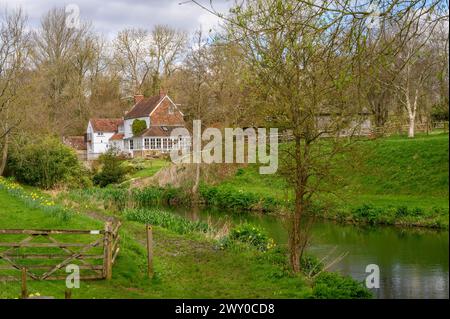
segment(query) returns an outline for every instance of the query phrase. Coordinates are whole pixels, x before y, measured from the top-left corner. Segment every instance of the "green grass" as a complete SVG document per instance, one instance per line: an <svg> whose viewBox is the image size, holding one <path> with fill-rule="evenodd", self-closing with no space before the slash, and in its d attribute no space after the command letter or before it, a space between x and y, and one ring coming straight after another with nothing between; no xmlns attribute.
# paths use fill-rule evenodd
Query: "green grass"
<svg viewBox="0 0 450 319"><path fill-rule="evenodd" d="M421 136L411 139L395 137L366 142L361 145L361 149L365 154L365 163L353 174L348 174L349 191L355 193L378 195L404 195L426 199L429 195L433 198L448 198L448 177L449 151L448 147L449 139L448 134Z"/></svg>
<svg viewBox="0 0 450 319"><path fill-rule="evenodd" d="M146 278L145 226L139 222L123 220L123 226L120 232L122 237L120 254L113 268L113 278L109 281L83 281L80 288L72 292L72 298L287 298L314 298L312 286L302 275L291 276L286 270L286 263L273 261L285 258L276 251L262 252L252 249L220 249L216 242L196 232L181 235L161 227L154 226L155 256L154 262L155 276L151 279ZM4 190L0 190L0 228L68 228L89 229L101 227L102 223L88 216L109 216L113 214L103 210L88 202L84 205L79 205L80 213L75 215L68 221L64 222L38 209L30 209L17 198L13 197ZM66 284L62 281L36 281L28 280L29 293L63 298ZM17 298L20 293L20 282L15 282L0 283L0 298Z"/></svg>
<svg viewBox="0 0 450 319"><path fill-rule="evenodd" d="M74 229L83 228L88 229L101 227L101 223L81 215L77 215L76 218L71 218L69 222L64 221L38 208L30 208L23 202L14 198L5 190L0 189L0 228L13 228L22 229L26 228L33 229L37 228L40 229L54 228L63 229L76 228Z"/></svg>
<svg viewBox="0 0 450 319"><path fill-rule="evenodd" d="M315 199L319 202L326 201L328 207L332 201L330 213L324 211L323 216L334 216L337 209L350 211L364 205L373 205L379 208L400 207L405 206L411 209L420 209L426 212L424 218L433 219L424 222L422 226L429 226L448 227L449 194L448 190L449 138L448 134L436 134L432 135L420 135L414 139L398 136L376 140L367 140L358 142L352 155L346 155L335 163L337 174L342 180L340 184L336 186L337 196L326 195L322 194ZM239 169L236 175L221 182L219 186L229 191L251 193L257 196L274 198L280 202L293 200L293 192L280 175L259 175L257 165L249 165L248 167ZM413 220L401 221L401 224L421 225L420 216ZM440 214L431 216L435 209L446 212L445 217Z"/></svg>
<svg viewBox="0 0 450 319"><path fill-rule="evenodd" d="M152 160L146 160L144 163L144 167L141 169L133 173L130 177L133 178L141 178L150 177L157 173L160 169L169 165L169 162L165 160L159 159L156 159Z"/></svg>

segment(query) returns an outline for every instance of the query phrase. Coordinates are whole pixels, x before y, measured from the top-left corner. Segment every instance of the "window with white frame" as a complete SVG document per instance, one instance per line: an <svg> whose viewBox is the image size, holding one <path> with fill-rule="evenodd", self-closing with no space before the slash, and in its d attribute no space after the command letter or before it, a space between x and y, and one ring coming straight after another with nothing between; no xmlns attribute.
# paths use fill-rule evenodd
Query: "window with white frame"
<svg viewBox="0 0 450 319"><path fill-rule="evenodd" d="M151 138L150 141L150 149L154 150L155 148L156 150L156 140L155 138Z"/></svg>
<svg viewBox="0 0 450 319"><path fill-rule="evenodd" d="M134 148L134 141L132 140L129 141L129 146L130 150L133 150Z"/></svg>
<svg viewBox="0 0 450 319"><path fill-rule="evenodd" d="M161 138L157 138L156 141L156 149L159 149L157 150L161 149Z"/></svg>
<svg viewBox="0 0 450 319"><path fill-rule="evenodd" d="M142 141L141 139L137 139L135 144L136 144L135 146L137 150L142 150Z"/></svg>
<svg viewBox="0 0 450 319"><path fill-rule="evenodd" d="M144 140L144 147L145 149L149 149L150 145L149 143L149 139L147 138L145 139Z"/></svg>

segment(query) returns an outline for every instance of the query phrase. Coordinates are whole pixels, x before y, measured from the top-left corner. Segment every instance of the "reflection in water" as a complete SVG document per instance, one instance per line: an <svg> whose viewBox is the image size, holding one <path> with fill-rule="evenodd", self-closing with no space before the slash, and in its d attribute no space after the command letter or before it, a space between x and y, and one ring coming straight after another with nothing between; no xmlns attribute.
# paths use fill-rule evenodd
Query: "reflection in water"
<svg viewBox="0 0 450 319"><path fill-rule="evenodd" d="M377 264L380 269L380 289L371 289L377 298L449 298L449 242L448 231L434 231L422 229L400 229L392 227L363 227L351 225L342 225L327 221L316 221L312 231L312 244L308 251L321 258L327 256L336 246L336 256L344 252L349 252L345 258L333 266L330 270L338 271L361 281L365 280L366 276L365 269L368 264ZM223 211L202 210L193 212L184 210L175 212L191 219L210 219L215 222L220 223L228 219L236 223L247 221L259 225L267 230L271 237L279 244L287 244L287 232L284 222L278 217L230 213L226 215Z"/></svg>

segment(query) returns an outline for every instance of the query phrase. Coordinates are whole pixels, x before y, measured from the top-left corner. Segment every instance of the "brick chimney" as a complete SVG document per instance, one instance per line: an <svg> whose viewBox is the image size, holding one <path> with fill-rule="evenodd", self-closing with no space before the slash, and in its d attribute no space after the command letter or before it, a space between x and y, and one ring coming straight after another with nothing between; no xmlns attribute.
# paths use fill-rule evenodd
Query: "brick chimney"
<svg viewBox="0 0 450 319"><path fill-rule="evenodd" d="M134 103L136 104L140 102L140 101L144 99L144 95L140 94L135 94L134 97Z"/></svg>

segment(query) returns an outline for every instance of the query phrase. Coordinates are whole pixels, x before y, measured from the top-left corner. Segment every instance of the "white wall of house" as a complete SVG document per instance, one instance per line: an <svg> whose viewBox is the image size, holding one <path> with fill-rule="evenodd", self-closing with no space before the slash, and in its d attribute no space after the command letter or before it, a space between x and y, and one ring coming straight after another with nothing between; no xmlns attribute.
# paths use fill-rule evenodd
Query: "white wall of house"
<svg viewBox="0 0 450 319"><path fill-rule="evenodd" d="M147 125L147 129L150 125L150 117L148 116L149 117L144 117L129 119L124 120L124 138L129 138L133 136L132 129L132 125L134 121L134 120L138 119L141 120L145 120Z"/></svg>
<svg viewBox="0 0 450 319"><path fill-rule="evenodd" d="M90 137L90 142L87 143L87 151L88 159L96 159L100 155L106 152L109 148L109 139L116 133L112 132L95 132L90 122L89 122L87 130L88 138Z"/></svg>

